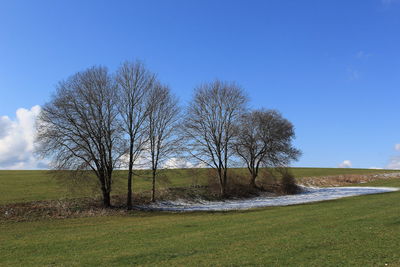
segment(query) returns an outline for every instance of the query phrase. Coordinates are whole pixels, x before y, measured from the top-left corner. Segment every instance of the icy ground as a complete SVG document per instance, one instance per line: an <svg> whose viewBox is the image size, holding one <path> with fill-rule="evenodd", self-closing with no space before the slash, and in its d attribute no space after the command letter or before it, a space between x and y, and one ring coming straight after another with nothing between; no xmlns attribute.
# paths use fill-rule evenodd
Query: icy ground
<svg viewBox="0 0 400 267"><path fill-rule="evenodd" d="M248 199L244 199L221 201L204 201L200 200L196 202L189 202L184 200L178 201L164 201L144 206L137 206L137 208L144 210L151 210L183 212L190 211L216 211L239 210L263 207L272 206L285 206L319 201L336 199L345 197L398 191L400 188L382 187L335 187L319 188L303 187L303 192L296 195L289 195L273 197L268 197L262 196Z"/></svg>

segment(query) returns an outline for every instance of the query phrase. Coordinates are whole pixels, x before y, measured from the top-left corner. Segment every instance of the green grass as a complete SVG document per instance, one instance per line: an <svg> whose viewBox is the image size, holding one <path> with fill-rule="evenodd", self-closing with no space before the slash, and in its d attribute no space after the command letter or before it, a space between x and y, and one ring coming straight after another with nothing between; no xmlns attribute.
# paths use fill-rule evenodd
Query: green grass
<svg viewBox="0 0 400 267"><path fill-rule="evenodd" d="M368 169L364 169L342 168L290 168L295 176L296 177L303 177L324 176L336 175L353 174L370 174L374 173L391 172L398 172L398 170L386 170Z"/></svg>
<svg viewBox="0 0 400 267"><path fill-rule="evenodd" d="M65 189L57 185L56 181L49 176L46 171L6 171L2 170L0 173L0 204L3 204L15 202L22 202L52 199L56 199L65 194Z"/></svg>
<svg viewBox="0 0 400 267"><path fill-rule="evenodd" d="M400 179L398 178L391 178L393 179L377 180L370 182L362 184L356 184L350 186L369 186L386 187L400 187Z"/></svg>
<svg viewBox="0 0 400 267"><path fill-rule="evenodd" d="M159 266L236 266L249 265L310 266L383 266L387 264L394 266L400 266L399 248L400 240L400 192L354 197L331 201L302 205L283 207L274 207L242 212L197 213L183 214L134 212L128 216L69 219L0 224L0 266L74 266L78 265L99 266L129 266L136 265ZM400 179L392 179L363 185L388 186L400 186Z"/></svg>
<svg viewBox="0 0 400 267"><path fill-rule="evenodd" d="M85 187L77 186L79 190L71 191L66 186L60 186L55 179L50 176L48 172L44 171L0 171L0 205L10 203L35 201L38 200L51 200L65 198L72 198L92 195L92 192ZM207 179L207 169L199 169L195 170L191 169L179 169L177 170L167 170L165 173L169 183L163 185L172 187L183 186L187 186L194 183L204 183ZM347 174L361 174L382 172L382 170L358 169L322 168L291 168L296 177ZM126 190L126 171L120 171L115 173L115 182L113 186L113 194L125 194ZM149 177L142 173L142 176L134 179L134 191L150 190L151 184ZM234 169L238 172L246 172L246 169ZM94 179L90 182L93 184L96 180Z"/></svg>

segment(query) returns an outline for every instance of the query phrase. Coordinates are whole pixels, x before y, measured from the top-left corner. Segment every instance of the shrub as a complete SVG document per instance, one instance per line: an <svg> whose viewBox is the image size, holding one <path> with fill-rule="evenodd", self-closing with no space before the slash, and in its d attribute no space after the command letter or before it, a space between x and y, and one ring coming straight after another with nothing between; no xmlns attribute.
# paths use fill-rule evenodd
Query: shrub
<svg viewBox="0 0 400 267"><path fill-rule="evenodd" d="M256 195L259 190L250 186L249 185L250 177L246 174L242 174L235 170L230 170L228 171L227 197L246 197ZM209 169L207 173L208 180L207 181L207 187L211 195L216 196L220 196L220 187L219 183L218 176L215 170Z"/></svg>
<svg viewBox="0 0 400 267"><path fill-rule="evenodd" d="M261 169L258 176L256 180L256 183L259 188L263 190L270 191L276 191L271 188L277 187L276 186L278 183L278 178L280 178L269 169L263 168L265 169Z"/></svg>
<svg viewBox="0 0 400 267"><path fill-rule="evenodd" d="M231 171L228 175L228 180L227 191L229 196L234 197L246 197L250 196L257 195L257 194L259 190L258 189L251 186L250 185L250 177L246 174L242 174L235 171Z"/></svg>
<svg viewBox="0 0 400 267"><path fill-rule="evenodd" d="M280 185L280 189L281 193L286 194L296 194L300 192L301 191L300 187L296 184L296 182L295 178L292 173L291 174L288 170L284 170L282 173L282 176Z"/></svg>
<svg viewBox="0 0 400 267"><path fill-rule="evenodd" d="M249 185L250 177L246 174L233 170L228 171L227 197L249 197L258 195L262 192L270 192L278 194L296 194L301 192L301 188L296 183L294 176L285 168L276 168L272 170L268 169L261 171L257 180L257 189ZM220 190L218 176L215 170L209 169L207 173L208 180L206 185L209 194L215 197L219 197Z"/></svg>

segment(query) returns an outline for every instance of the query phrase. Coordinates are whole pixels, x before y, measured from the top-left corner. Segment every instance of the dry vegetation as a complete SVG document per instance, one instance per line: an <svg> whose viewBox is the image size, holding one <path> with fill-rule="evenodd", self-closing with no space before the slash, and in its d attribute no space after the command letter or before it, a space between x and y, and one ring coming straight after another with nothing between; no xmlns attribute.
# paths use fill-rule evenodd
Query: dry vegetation
<svg viewBox="0 0 400 267"><path fill-rule="evenodd" d="M304 177L299 180L299 184L306 186L324 187L333 186L342 186L354 184L358 184L370 182L377 180L396 178L400 178L400 173L380 173L378 174L352 174L338 175L330 176L308 177Z"/></svg>
<svg viewBox="0 0 400 267"><path fill-rule="evenodd" d="M83 199L73 199L75 200L67 199L63 200L41 201L22 203L9 204L0 206L0 223L6 221L13 221L17 222L24 221L34 221L42 219L61 219L68 218L87 217L111 215L121 215L127 211L120 209L108 209L99 204L100 202L91 198L85 198Z"/></svg>

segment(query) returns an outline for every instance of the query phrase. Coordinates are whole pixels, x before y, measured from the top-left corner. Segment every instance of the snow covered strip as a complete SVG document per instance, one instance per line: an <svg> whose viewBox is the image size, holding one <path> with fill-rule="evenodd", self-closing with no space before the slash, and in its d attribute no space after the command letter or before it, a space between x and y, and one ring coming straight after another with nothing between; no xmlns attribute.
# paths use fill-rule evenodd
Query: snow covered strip
<svg viewBox="0 0 400 267"><path fill-rule="evenodd" d="M160 201L150 205L136 206L136 208L143 210L171 211L178 212L201 211L217 211L240 210L255 208L274 206L284 206L291 205L336 199L353 196L391 192L398 191L400 188L386 187L335 187L319 188L303 187L304 191L301 194L272 197L261 197L263 196L248 199L217 201L206 201L190 202L182 200L180 201Z"/></svg>

